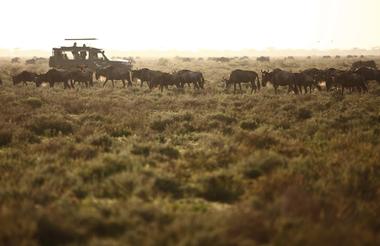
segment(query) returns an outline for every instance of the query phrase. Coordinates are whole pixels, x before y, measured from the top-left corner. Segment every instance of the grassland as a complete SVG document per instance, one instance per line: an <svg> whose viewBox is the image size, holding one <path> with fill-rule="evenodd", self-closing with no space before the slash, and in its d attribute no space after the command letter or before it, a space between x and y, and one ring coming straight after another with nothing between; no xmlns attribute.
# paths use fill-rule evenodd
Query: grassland
<svg viewBox="0 0 380 246"><path fill-rule="evenodd" d="M0 61L1 75L5 84L0 90L0 245L292 245L380 245L380 84L370 83L370 93L341 95L325 91L299 96L286 93L286 88L277 96L271 87L264 88L257 94L225 92L219 80L235 68L257 70L277 67L294 71L311 67L326 67L349 68L351 60L320 59L285 61L281 60L260 64L253 60L235 60L228 63L220 63L203 60L184 62L174 59L138 59L136 66L169 71L184 68L202 71L207 81L204 92L187 88L183 91L174 89L162 93L137 86L125 89L97 86L87 89L64 90L60 87L11 86L9 75L26 68L6 61ZM48 69L46 63L26 67L38 72Z"/></svg>

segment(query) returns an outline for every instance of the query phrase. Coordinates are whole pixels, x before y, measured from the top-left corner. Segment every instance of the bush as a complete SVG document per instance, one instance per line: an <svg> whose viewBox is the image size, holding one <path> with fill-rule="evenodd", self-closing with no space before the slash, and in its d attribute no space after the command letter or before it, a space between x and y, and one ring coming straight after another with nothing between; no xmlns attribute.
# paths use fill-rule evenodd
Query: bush
<svg viewBox="0 0 380 246"><path fill-rule="evenodd" d="M334 90L331 94L331 96L332 100L338 102L343 100L344 99L344 95L342 95L342 93L338 90Z"/></svg>
<svg viewBox="0 0 380 246"><path fill-rule="evenodd" d="M77 145L72 145L67 148L64 152L65 156L69 156L71 158L76 159L80 159L89 160L94 158L97 156L98 152L97 148L92 146L81 144Z"/></svg>
<svg viewBox="0 0 380 246"><path fill-rule="evenodd" d="M112 144L112 139L109 135L105 134L99 134L101 135L97 135L90 137L89 142L93 145L101 148L105 151L109 151L111 149L113 142Z"/></svg>
<svg viewBox="0 0 380 246"><path fill-rule="evenodd" d="M219 113L221 114L216 114L209 117L210 119L219 121L221 122L229 125L230 124L237 122L236 118L234 118L234 117L223 114Z"/></svg>
<svg viewBox="0 0 380 246"><path fill-rule="evenodd" d="M172 121L168 119L163 119L165 120L156 120L152 122L150 126L151 128L151 129L155 130L159 132L162 132L166 130L164 129L166 129L168 125L172 123Z"/></svg>
<svg viewBox="0 0 380 246"><path fill-rule="evenodd" d="M42 105L42 101L38 98L32 97L30 97L26 99L25 102L25 103L29 105L33 108L40 108Z"/></svg>
<svg viewBox="0 0 380 246"><path fill-rule="evenodd" d="M245 130L254 130L258 127L258 123L255 121L243 121L242 123L241 121L240 127Z"/></svg>
<svg viewBox="0 0 380 246"><path fill-rule="evenodd" d="M68 134L73 133L73 127L71 123L64 119L53 116L43 116L34 120L29 127L33 132L39 135L45 135L52 136L60 134Z"/></svg>
<svg viewBox="0 0 380 246"><path fill-rule="evenodd" d="M180 155L179 151L176 149L172 147L168 146L167 147L163 147L159 149L159 153L166 156L171 159L178 159Z"/></svg>
<svg viewBox="0 0 380 246"><path fill-rule="evenodd" d="M110 134L113 137L127 137L131 135L132 134L128 129L124 128L115 128L117 129L113 129Z"/></svg>
<svg viewBox="0 0 380 246"><path fill-rule="evenodd" d="M137 155L141 155L147 157L149 156L150 152L150 147L148 146L134 145L131 151L132 154Z"/></svg>
<svg viewBox="0 0 380 246"><path fill-rule="evenodd" d="M16 136L17 141L20 143L40 143L40 140L38 136L34 133L26 129L21 130L23 131L18 132L18 134Z"/></svg>
<svg viewBox="0 0 380 246"><path fill-rule="evenodd" d="M130 161L129 159L121 158L116 158L106 157L100 162L92 163L87 166L82 172L82 176L85 181L91 180L98 181L102 180L112 175L122 172L126 170L133 170L133 165Z"/></svg>
<svg viewBox="0 0 380 246"><path fill-rule="evenodd" d="M189 121L193 120L193 115L189 112L188 112L184 114L181 114L173 116L173 121Z"/></svg>
<svg viewBox="0 0 380 246"><path fill-rule="evenodd" d="M11 143L12 141L12 132L7 130L1 130L0 133L0 147L3 146L5 146Z"/></svg>
<svg viewBox="0 0 380 246"><path fill-rule="evenodd" d="M169 62L169 60L165 58L160 58L158 61L158 65L163 66L167 66Z"/></svg>
<svg viewBox="0 0 380 246"><path fill-rule="evenodd" d="M178 198L182 196L182 191L180 183L173 177L157 177L154 183L154 187L160 192L166 193L169 194L175 198Z"/></svg>
<svg viewBox="0 0 380 246"><path fill-rule="evenodd" d="M228 203L233 202L239 199L239 198L243 193L243 189L242 184L238 181L231 175L221 173L223 174L212 174L204 178L201 181L202 186L201 191L201 196L207 200L211 201L220 202L224 202Z"/></svg>
<svg viewBox="0 0 380 246"><path fill-rule="evenodd" d="M297 115L297 119L301 120L305 120L311 118L312 116L312 112L308 109L304 108L300 108L299 110L298 108Z"/></svg>
<svg viewBox="0 0 380 246"><path fill-rule="evenodd" d="M264 149L269 148L275 145L279 142L275 136L275 134L267 128L263 127L264 128L259 128L254 131L255 132L249 133L245 133L243 132L238 135L237 134L236 140L240 142L241 140L248 148L252 148L252 147L260 149Z"/></svg>
<svg viewBox="0 0 380 246"><path fill-rule="evenodd" d="M270 151L259 152L254 154L250 156L246 159L242 161L241 165L241 169L243 176L247 178L254 179L262 175L267 174L279 167L284 167L286 164L285 158L277 153Z"/></svg>

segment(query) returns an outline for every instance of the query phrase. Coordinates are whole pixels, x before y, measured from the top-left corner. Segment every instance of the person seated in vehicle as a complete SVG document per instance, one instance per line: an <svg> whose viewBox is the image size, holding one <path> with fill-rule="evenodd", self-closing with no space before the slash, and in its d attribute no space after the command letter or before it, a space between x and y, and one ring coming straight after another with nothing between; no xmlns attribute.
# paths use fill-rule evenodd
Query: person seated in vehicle
<svg viewBox="0 0 380 246"><path fill-rule="evenodd" d="M82 60L85 60L87 56L87 52L83 50L81 51L80 52L80 56Z"/></svg>

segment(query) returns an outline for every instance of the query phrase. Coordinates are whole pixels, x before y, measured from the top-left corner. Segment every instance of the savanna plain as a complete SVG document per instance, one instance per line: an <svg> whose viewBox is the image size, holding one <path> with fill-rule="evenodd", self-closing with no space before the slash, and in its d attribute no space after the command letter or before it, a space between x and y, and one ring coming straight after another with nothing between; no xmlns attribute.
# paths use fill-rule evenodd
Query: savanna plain
<svg viewBox="0 0 380 246"><path fill-rule="evenodd" d="M349 69L354 59L325 59L313 57L309 59L298 58L290 60L276 59L261 64L252 58L236 59L224 63L202 59L183 60L175 58L136 59L135 67L155 69L168 72L184 69L202 72L206 80L204 90L170 88L164 92L134 83L133 87L121 88L121 82L113 88L109 83L104 89L99 81L91 89L77 85L75 89L40 87L31 84L13 86L10 75L26 70L40 73L48 70L47 61L32 65L14 64L8 59L0 59L0 76L3 81L0 92L0 245L380 245L380 84L370 81L368 93L348 92L343 95L336 91L315 90L310 94L295 95L283 87L277 96L271 86L262 87L259 92L250 94L250 89L243 86L243 92L234 94L232 88L226 90L222 81L234 69L260 70L279 68L293 72L313 67ZM380 59L375 57L375 61L380 65Z"/></svg>

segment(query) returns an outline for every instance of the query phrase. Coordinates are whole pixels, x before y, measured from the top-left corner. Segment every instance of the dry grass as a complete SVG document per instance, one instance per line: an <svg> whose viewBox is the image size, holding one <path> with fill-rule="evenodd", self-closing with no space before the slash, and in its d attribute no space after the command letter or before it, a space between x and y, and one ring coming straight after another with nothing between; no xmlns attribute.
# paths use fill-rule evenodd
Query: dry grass
<svg viewBox="0 0 380 246"><path fill-rule="evenodd" d="M220 88L220 79L236 68L257 70L276 67L295 70L311 67L350 67L350 60L290 60L276 60L268 64L262 64L252 60L234 60L229 63L195 60L185 63L172 58L164 62L158 59L137 60L137 66L168 71L183 68L202 71L208 83L204 91L196 92L186 87L185 92L174 89L161 93L157 90L150 92L146 86L123 89L102 88L99 84L90 89L80 88L73 90L13 86L6 74L19 68L2 60L1 71L5 86L0 87L0 241L1 245L58 245L62 244L115 245L354 245L379 245L380 225L378 218L380 211L380 86L371 82L369 94L350 94L340 97L332 93L322 92L299 96L287 94L285 89L277 96L269 86L253 96L247 92L235 95ZM46 64L34 69L44 69Z"/></svg>

